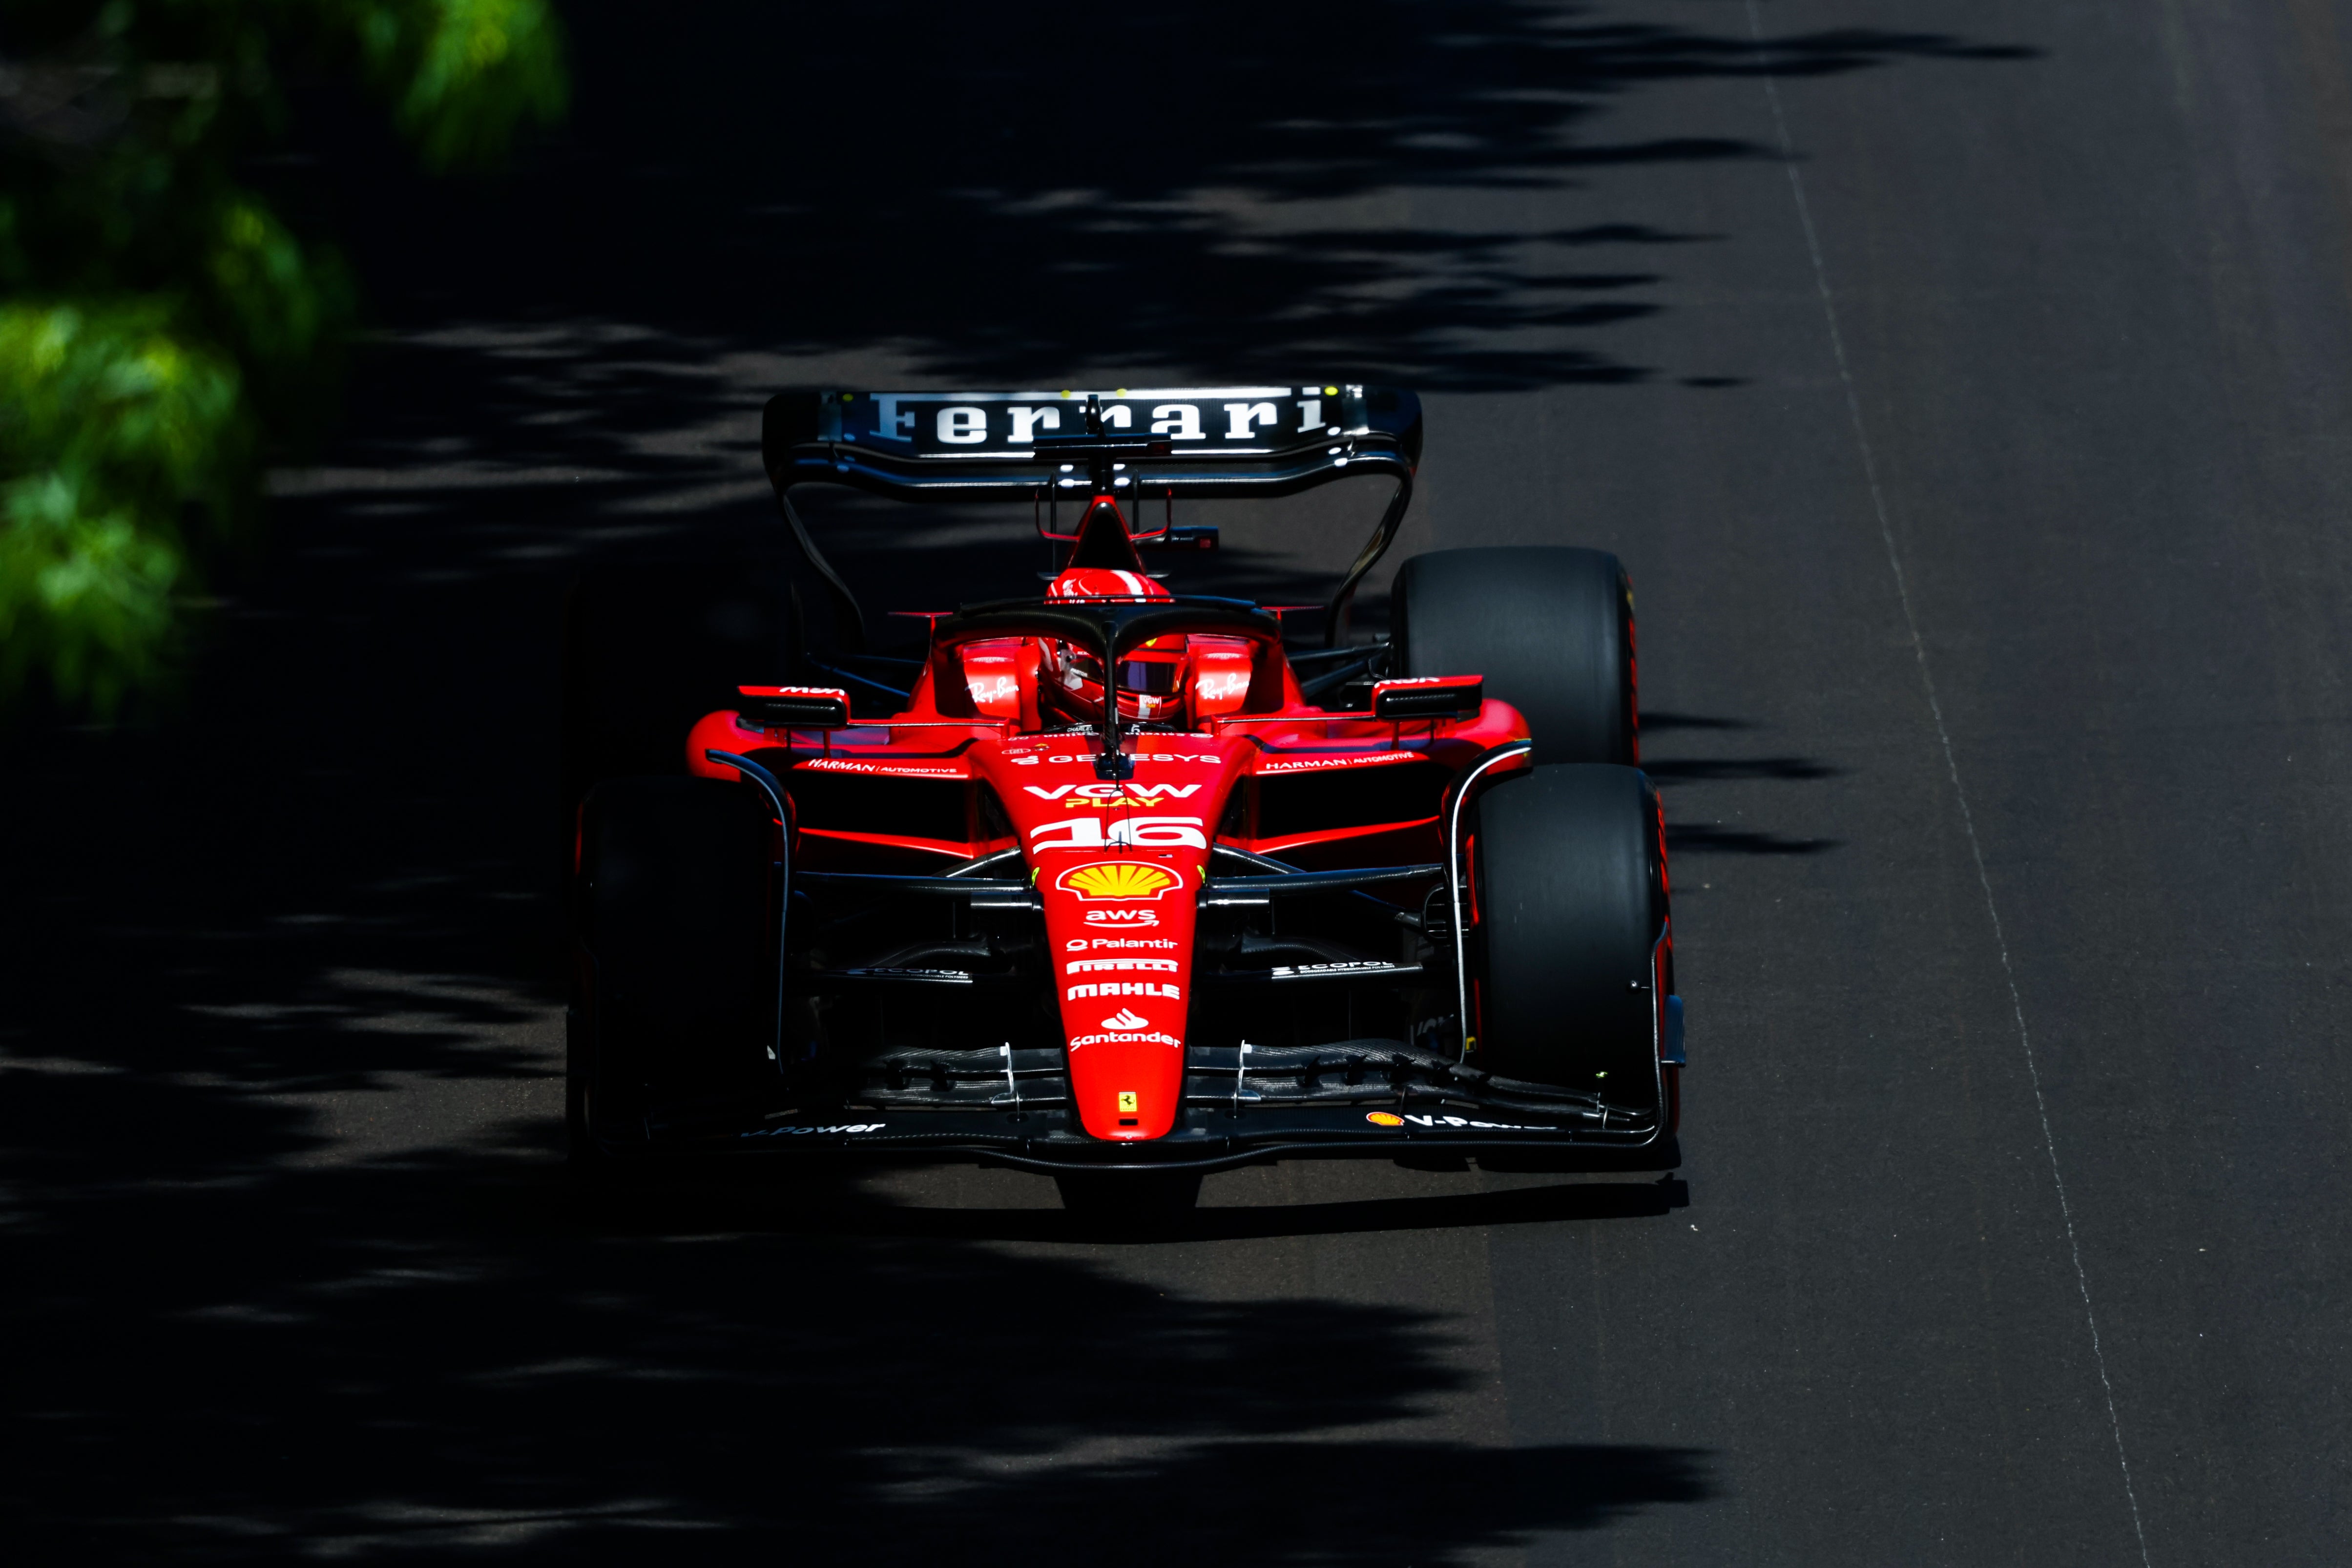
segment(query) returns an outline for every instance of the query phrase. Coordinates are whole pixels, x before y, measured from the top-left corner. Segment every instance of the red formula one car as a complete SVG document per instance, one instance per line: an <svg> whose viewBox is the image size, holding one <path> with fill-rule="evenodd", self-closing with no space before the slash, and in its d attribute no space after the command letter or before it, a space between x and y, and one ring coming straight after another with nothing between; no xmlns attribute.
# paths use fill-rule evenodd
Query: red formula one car
<svg viewBox="0 0 2352 1568"><path fill-rule="evenodd" d="M573 1157L595 1168L678 1152L983 1162L1056 1173L1072 1203L1190 1195L1203 1172L1282 1158L1372 1155L1416 1165L1554 1170L1672 1169L1683 1051L1660 806L1638 768L1633 597L1614 556L1570 547L1443 551L1409 559L1396 581L1391 639L1349 644L1347 605L1403 519L1422 441L1418 399L1399 390L1326 385L1050 394L819 393L781 395L766 410L763 458L791 535L834 602L836 647L809 648L792 590L754 563L693 574L650 563L583 584L569 626L565 764L574 831L569 1103ZM1045 590L932 616L919 660L869 658L855 598L817 551L789 496L803 484L845 485L897 500L1029 500L1055 557ZM1324 647L1293 651L1280 616L1242 600L1171 594L1147 559L1214 548L1213 530L1171 526L1176 500L1277 495L1367 473L1394 479L1393 499L1324 614Z"/></svg>

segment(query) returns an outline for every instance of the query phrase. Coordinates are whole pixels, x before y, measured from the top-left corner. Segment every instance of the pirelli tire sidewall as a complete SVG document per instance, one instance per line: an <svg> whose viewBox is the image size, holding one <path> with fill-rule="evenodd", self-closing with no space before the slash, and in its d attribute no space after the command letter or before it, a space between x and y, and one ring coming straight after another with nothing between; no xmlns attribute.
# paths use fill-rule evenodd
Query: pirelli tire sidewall
<svg viewBox="0 0 2352 1568"><path fill-rule="evenodd" d="M575 888L573 928L578 977L569 1067L575 1139L613 1150L645 1142L646 1115L662 1105L727 1094L766 1071L775 1027L771 913L774 832L770 812L756 791L741 784L696 778L660 776L604 780L591 792L583 812L581 870Z"/></svg>
<svg viewBox="0 0 2352 1568"><path fill-rule="evenodd" d="M1474 963L1480 983L1478 1061L1496 1075L1596 1093L1613 1107L1644 1114L1655 1109L1659 1091L1652 956L1667 916L1656 800L1648 780L1632 766L1573 763L1541 765L1493 784L1478 799L1473 850L1476 916Z"/></svg>

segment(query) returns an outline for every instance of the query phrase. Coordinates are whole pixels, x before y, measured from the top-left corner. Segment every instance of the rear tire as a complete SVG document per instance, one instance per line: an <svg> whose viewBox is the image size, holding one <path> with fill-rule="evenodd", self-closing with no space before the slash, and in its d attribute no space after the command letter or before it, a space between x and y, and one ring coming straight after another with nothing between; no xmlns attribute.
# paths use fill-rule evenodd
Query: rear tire
<svg viewBox="0 0 2352 1568"><path fill-rule="evenodd" d="M567 1058L567 1119L574 1165L593 1167L610 1152L646 1141L647 1114L662 1104L723 1095L772 1077L776 1019L770 914L773 826L768 805L748 786L691 777L614 779L597 784L583 809L582 869L574 901L578 988Z"/></svg>
<svg viewBox="0 0 2352 1568"><path fill-rule="evenodd" d="M1395 668L1402 676L1484 675L1486 694L1510 704L1528 720L1538 763L1634 763L1638 759L1638 716L1631 583L1617 558L1607 552L1570 547L1528 546L1447 550L1412 556L1402 567L1393 596Z"/></svg>
<svg viewBox="0 0 2352 1568"><path fill-rule="evenodd" d="M1601 764L1543 765L1497 784L1479 798L1475 868L1479 943L1484 958L1478 1061L1497 1076L1594 1093L1614 1108L1643 1114L1661 1109L1652 954L1667 916L1657 803L1646 779L1635 769Z"/></svg>

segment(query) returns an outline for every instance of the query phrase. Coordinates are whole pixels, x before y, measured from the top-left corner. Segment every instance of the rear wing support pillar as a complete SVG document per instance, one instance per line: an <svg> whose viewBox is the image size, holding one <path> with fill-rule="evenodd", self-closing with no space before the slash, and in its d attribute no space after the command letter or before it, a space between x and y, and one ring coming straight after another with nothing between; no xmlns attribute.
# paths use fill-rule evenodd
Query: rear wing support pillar
<svg viewBox="0 0 2352 1568"><path fill-rule="evenodd" d="M789 498L790 484L776 488L778 508L803 557L823 580L834 605L835 634L846 653L860 654L866 651L866 633L862 611L851 590L822 554Z"/></svg>
<svg viewBox="0 0 2352 1568"><path fill-rule="evenodd" d="M1411 469L1400 473L1398 488L1380 522L1328 605L1326 615L1325 647L1337 647L1344 642L1353 597L1361 581L1390 549L1400 528L1412 495L1413 477Z"/></svg>

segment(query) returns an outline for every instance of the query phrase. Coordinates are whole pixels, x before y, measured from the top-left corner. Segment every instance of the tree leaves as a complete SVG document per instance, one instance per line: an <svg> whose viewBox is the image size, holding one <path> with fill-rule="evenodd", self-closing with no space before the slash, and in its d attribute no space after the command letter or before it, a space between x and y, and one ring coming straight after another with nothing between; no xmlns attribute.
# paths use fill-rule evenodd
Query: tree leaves
<svg viewBox="0 0 2352 1568"><path fill-rule="evenodd" d="M373 17L365 31L396 88L395 119L416 144L426 166L438 169L481 165L499 158L522 123L552 123L568 107L568 80L562 68L560 30L553 14L541 0L431 0L428 5L368 5L378 17L392 12L405 13L392 27Z"/></svg>
<svg viewBox="0 0 2352 1568"><path fill-rule="evenodd" d="M152 678L166 667L176 630L173 594L188 569L181 520L194 511L223 521L239 508L249 486L251 441L237 366L224 354L173 332L169 307L152 300L91 309L65 305L0 305L0 701L15 698L36 671L45 672L60 700L102 715L113 713L134 684Z"/></svg>
<svg viewBox="0 0 2352 1568"><path fill-rule="evenodd" d="M428 169L481 168L500 158L520 129L559 119L569 96L560 29L547 0L210 0L198 4L34 0L13 13L7 37L27 58L0 57L0 706L41 679L66 705L104 716L165 678L181 640L200 556L222 543L257 500L262 447L315 410L353 319L354 289L332 248L295 234L261 197L232 178L233 162L278 133L286 119L276 85L289 68L343 67L367 79Z"/></svg>

